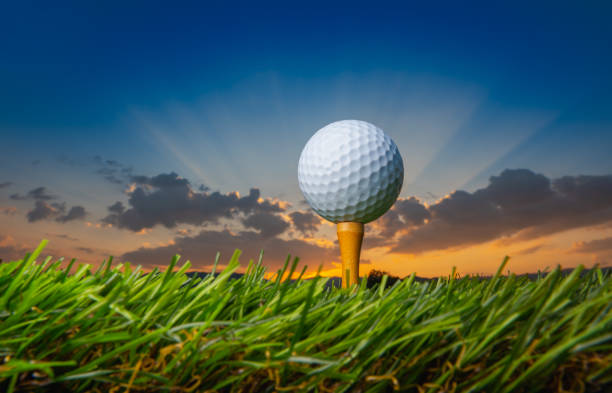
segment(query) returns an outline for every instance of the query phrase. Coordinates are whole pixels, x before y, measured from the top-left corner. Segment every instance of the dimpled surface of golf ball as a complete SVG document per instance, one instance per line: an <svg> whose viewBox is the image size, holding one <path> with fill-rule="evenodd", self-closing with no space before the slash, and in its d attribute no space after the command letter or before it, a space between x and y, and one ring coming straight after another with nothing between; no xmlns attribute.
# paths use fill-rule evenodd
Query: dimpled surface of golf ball
<svg viewBox="0 0 612 393"><path fill-rule="evenodd" d="M402 159L395 143L379 128L365 121L353 120L342 120L328 125L316 132L305 145L300 157L298 167L298 182L306 200L319 215L332 222L357 222L366 223L374 220L383 214L393 205L401 190L404 172Z"/></svg>

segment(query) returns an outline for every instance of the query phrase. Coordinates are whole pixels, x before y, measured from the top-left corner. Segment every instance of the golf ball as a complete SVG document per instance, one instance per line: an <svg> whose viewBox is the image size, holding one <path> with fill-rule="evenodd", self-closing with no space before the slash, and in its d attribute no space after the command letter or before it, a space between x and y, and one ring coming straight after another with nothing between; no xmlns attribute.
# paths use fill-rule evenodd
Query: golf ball
<svg viewBox="0 0 612 393"><path fill-rule="evenodd" d="M300 156L298 167L298 182L306 200L318 215L332 222L357 222L366 223L374 220L383 214L393 205L401 190L404 174L402 158L396 145L381 129L365 121L353 120L343 120L329 124L318 131L309 139Z"/></svg>

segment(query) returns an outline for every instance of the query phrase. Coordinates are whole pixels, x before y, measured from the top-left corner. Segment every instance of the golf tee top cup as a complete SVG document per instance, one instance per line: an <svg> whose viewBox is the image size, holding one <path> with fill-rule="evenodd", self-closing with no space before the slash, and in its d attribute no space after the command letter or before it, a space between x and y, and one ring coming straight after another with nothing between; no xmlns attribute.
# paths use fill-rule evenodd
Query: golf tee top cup
<svg viewBox="0 0 612 393"><path fill-rule="evenodd" d="M298 182L306 200L320 216L334 223L357 223L362 225L376 219L386 212L393 204L399 195L403 182L403 162L396 144L379 128L365 121L353 120L343 120L329 124L318 131L309 139L300 156L298 167ZM346 263L344 255L357 255L357 271L353 274L350 262L347 267L351 272L350 279L351 283L357 282L359 253L361 241L349 243L351 248L358 247L357 252L343 252L343 244L349 247L346 241L347 237L340 238L340 233L350 229L351 233L355 233L356 226L339 225L338 229L343 265ZM343 286L345 279L345 266L342 267Z"/></svg>

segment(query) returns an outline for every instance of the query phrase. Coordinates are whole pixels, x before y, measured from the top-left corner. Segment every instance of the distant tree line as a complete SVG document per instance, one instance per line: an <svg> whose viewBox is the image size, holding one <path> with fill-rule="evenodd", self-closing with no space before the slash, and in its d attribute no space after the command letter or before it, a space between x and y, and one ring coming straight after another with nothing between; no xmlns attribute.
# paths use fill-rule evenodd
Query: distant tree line
<svg viewBox="0 0 612 393"><path fill-rule="evenodd" d="M388 288L394 285L400 278L400 277L392 275L386 272L374 269L369 272L367 279L367 288L371 288L381 284L384 275L388 276L385 288Z"/></svg>

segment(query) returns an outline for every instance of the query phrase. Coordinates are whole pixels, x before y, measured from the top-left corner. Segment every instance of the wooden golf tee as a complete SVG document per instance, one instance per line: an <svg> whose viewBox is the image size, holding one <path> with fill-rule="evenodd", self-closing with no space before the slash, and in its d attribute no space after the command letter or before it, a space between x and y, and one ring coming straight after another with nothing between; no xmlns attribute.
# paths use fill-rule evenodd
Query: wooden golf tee
<svg viewBox="0 0 612 393"><path fill-rule="evenodd" d="M337 233L341 255L342 267L342 287L347 288L352 285L358 283L359 275L359 265L360 253L364 231L364 224L356 222L341 222L337 224ZM347 269L349 272L349 276L347 281Z"/></svg>

